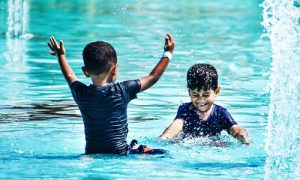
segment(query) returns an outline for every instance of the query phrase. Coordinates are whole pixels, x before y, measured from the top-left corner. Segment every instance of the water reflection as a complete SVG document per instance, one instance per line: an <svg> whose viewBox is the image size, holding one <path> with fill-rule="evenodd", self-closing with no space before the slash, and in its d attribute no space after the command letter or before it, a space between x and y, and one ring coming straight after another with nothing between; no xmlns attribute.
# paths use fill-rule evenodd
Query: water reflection
<svg viewBox="0 0 300 180"><path fill-rule="evenodd" d="M27 121L38 121L58 119L71 120L75 120L82 121L79 109L73 100L53 100L43 103L34 103L26 105L14 106L16 105L0 105L0 123L9 123ZM140 122L147 121L157 120L160 118L135 115L131 116L127 120ZM141 108L139 107L133 107L136 108Z"/></svg>
<svg viewBox="0 0 300 180"><path fill-rule="evenodd" d="M35 121L48 120L61 118L69 120L80 120L81 122L80 114L76 105L73 101L59 100L57 101L51 101L50 103L46 104L45 103L41 104L35 103L37 104L32 104L24 106L3 106L5 105L0 106L0 123L8 123L26 121Z"/></svg>

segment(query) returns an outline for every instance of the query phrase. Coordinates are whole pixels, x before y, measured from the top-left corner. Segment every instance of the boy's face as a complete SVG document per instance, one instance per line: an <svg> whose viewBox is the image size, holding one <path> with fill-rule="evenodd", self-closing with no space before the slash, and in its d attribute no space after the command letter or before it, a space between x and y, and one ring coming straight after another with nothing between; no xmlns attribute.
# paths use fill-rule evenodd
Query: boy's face
<svg viewBox="0 0 300 180"><path fill-rule="evenodd" d="M194 106L195 107L196 107L199 112L203 113L209 111L212 106L214 102L216 97L219 93L220 91L220 87L218 87L215 91L211 90L199 90L195 89L193 90L189 89L189 96L191 97L191 101Z"/></svg>

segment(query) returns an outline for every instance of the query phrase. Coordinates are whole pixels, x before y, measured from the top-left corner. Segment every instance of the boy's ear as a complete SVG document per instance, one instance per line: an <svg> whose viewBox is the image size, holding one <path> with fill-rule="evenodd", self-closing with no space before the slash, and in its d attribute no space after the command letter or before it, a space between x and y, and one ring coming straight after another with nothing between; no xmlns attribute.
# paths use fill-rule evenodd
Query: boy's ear
<svg viewBox="0 0 300 180"><path fill-rule="evenodd" d="M190 97L191 95L191 91L188 87L188 93Z"/></svg>
<svg viewBox="0 0 300 180"><path fill-rule="evenodd" d="M218 95L219 95L220 91L221 91L221 87L219 85L215 91L215 94Z"/></svg>
<svg viewBox="0 0 300 180"><path fill-rule="evenodd" d="M90 77L90 75L86 68L83 66L82 69L83 72L86 77Z"/></svg>
<svg viewBox="0 0 300 180"><path fill-rule="evenodd" d="M113 76L117 74L117 64L116 64L112 66L112 68L111 72Z"/></svg>

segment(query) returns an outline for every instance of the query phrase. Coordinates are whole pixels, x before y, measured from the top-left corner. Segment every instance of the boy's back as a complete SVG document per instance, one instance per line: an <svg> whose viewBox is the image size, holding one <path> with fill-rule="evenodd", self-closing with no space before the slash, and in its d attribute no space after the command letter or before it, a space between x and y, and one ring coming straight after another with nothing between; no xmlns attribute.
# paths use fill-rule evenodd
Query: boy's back
<svg viewBox="0 0 300 180"><path fill-rule="evenodd" d="M136 94L140 91L140 80L133 80L131 81L126 81L119 83L115 83L113 82L103 87L96 87L92 85L87 86L84 84L78 81L73 82L70 86L74 99L78 105L82 115L85 127L86 141L86 148L85 150L86 154L105 153L125 154L127 152L128 148L126 141L128 131L127 122L127 106L130 100L136 98Z"/></svg>

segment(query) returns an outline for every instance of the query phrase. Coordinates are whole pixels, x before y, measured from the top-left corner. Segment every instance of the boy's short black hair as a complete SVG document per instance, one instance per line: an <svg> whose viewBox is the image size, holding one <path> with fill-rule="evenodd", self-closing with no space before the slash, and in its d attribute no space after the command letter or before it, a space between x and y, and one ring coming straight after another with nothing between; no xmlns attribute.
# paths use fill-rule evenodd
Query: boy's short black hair
<svg viewBox="0 0 300 180"><path fill-rule="evenodd" d="M112 64L116 64L117 62L117 57L115 49L113 48L111 44L101 41L98 41L87 44L82 53L85 67L87 71L91 74L98 75L105 72L109 71L110 68Z"/></svg>
<svg viewBox="0 0 300 180"><path fill-rule="evenodd" d="M218 85L218 76L217 71L212 65L208 64L204 64L198 63L200 64L196 64L189 68L189 69L187 73L187 87L192 90L196 90L195 89L199 90L203 89L204 90L209 90L211 89L215 91L217 89Z"/></svg>

